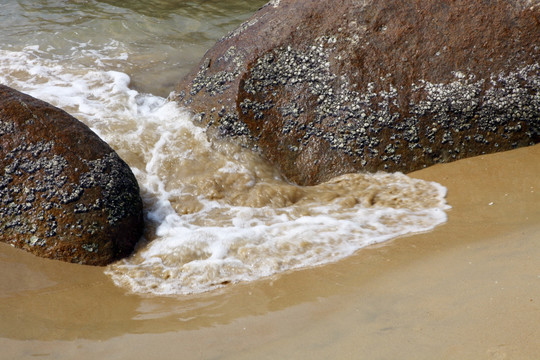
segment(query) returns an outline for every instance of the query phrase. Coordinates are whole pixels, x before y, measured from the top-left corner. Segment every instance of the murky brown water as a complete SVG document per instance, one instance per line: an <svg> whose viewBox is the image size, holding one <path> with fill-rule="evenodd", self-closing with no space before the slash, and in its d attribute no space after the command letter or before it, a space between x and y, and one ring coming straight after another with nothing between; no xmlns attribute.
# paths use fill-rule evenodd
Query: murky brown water
<svg viewBox="0 0 540 360"><path fill-rule="evenodd" d="M189 296L145 296L130 294L113 284L101 269L42 259L0 243L0 343L2 359L122 359L145 358L176 359L180 356L189 359L346 359L350 358L407 359L531 359L540 351L536 335L540 329L540 275L538 264L540 253L540 161L539 146L436 166L411 175L415 177L436 181L449 187L448 201L453 204L447 223L429 232L366 248L341 261L323 266L295 271Z"/></svg>
<svg viewBox="0 0 540 360"><path fill-rule="evenodd" d="M0 48L0 81L63 108L87 124L116 149L132 168L140 183L145 203L145 212L148 226L144 241L135 255L108 268L106 272L117 284L136 292L159 294L183 294L210 290L232 282L252 280L293 269L333 262L350 255L362 247L409 233L429 230L445 221L445 189L437 184L411 179L401 174L364 174L348 175L314 187L301 187L290 184L256 154L228 143L208 140L204 129L193 125L188 109L183 109L159 96L166 94L207 47L246 17L263 3L243 1L216 2L212 1L179 2L167 1L104 2L86 1L20 1L3 5L3 44Z"/></svg>
<svg viewBox="0 0 540 360"><path fill-rule="evenodd" d="M208 141L204 130L193 125L186 110L164 100L175 84L215 41L261 6L265 1L143 1L21 0L0 2L0 81L64 108L96 130L130 164L141 184L149 227L136 255L105 270L38 258L0 243L0 359L131 359L136 358L187 359L344 359L371 358L390 359L530 359L539 354L539 281L540 165L538 147L432 167L408 177L398 174L348 175L315 187L292 186L256 155L229 144ZM448 214L448 222L428 232L356 251L362 246L427 229L444 222ZM448 201L454 208L444 206L444 187L425 180L436 181L449 189Z"/></svg>

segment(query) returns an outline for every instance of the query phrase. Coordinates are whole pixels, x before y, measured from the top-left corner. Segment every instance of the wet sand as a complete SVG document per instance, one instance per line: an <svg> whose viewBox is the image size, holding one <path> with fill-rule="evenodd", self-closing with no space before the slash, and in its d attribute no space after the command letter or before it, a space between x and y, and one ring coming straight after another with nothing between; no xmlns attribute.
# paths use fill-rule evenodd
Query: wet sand
<svg viewBox="0 0 540 360"><path fill-rule="evenodd" d="M430 232L396 239L378 246L362 249L353 256L333 264L288 273L250 283L231 285L214 292L194 296L162 297L142 297L129 294L113 285L102 269L62 263L38 258L0 243L0 359L147 359L533 359L540 353L540 172L540 145L513 151L468 159L415 172L412 176L441 183L448 188L449 221Z"/></svg>

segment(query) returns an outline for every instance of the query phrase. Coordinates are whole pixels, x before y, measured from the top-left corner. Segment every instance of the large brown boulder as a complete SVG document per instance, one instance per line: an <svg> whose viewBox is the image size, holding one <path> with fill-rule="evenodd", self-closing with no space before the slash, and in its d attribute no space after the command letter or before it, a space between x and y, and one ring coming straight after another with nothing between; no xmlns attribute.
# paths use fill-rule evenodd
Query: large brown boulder
<svg viewBox="0 0 540 360"><path fill-rule="evenodd" d="M250 19L208 51L199 65L176 88L176 100L192 109L211 133L235 138L244 145L256 148L290 179L300 184L314 184L346 172L386 170L407 172L436 163L533 144L539 141L540 123L540 79L539 75L540 45L540 2L531 0L457 0L453 1L421 0L404 1L398 0L272 0Z"/></svg>
<svg viewBox="0 0 540 360"><path fill-rule="evenodd" d="M91 265L105 265L130 253L143 231L142 205L137 182L130 169L111 148L85 125L65 112L46 103L0 84L0 240L43 257Z"/></svg>

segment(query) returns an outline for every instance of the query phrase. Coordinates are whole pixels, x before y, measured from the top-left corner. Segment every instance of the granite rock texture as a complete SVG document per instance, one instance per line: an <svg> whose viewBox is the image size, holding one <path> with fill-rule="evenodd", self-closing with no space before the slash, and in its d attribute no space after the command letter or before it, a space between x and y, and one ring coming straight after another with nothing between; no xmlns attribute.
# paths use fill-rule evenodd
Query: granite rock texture
<svg viewBox="0 0 540 360"><path fill-rule="evenodd" d="M315 184L347 172L387 170L408 172L437 163L534 144L540 137L540 0L457 0L453 1L419 0L406 1L394 0L275 0L268 3L243 24L208 51L198 66L179 83L174 99L195 111L198 120L215 136L234 138L243 145L254 148L275 165L292 181L304 185Z"/></svg>
<svg viewBox="0 0 540 360"><path fill-rule="evenodd" d="M77 263L93 265L105 265L131 253L143 230L142 202L137 182L128 165L104 142L85 125L62 110L42 101L0 84L0 240L43 257Z"/></svg>

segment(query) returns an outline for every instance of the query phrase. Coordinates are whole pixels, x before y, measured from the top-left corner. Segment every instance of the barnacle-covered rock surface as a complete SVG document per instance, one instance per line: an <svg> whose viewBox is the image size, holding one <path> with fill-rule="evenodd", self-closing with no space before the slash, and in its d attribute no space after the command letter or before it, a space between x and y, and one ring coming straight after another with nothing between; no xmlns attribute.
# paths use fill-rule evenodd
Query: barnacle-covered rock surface
<svg viewBox="0 0 540 360"><path fill-rule="evenodd" d="M198 114L198 119L214 135L234 138L240 143L258 150L291 180L301 184L315 184L347 172L387 170L408 172L437 163L534 144L540 137L540 6L539 0L462 0L447 2L432 0L364 0L272 0L242 25L209 50L196 68L181 81L176 90L176 100Z"/></svg>
<svg viewBox="0 0 540 360"><path fill-rule="evenodd" d="M0 240L43 257L91 265L104 265L131 253L143 230L142 203L137 182L129 167L113 150L85 125L62 110L42 101L0 84Z"/></svg>

